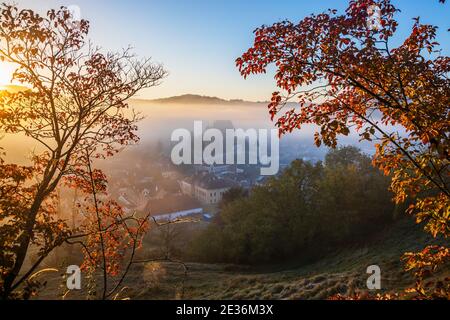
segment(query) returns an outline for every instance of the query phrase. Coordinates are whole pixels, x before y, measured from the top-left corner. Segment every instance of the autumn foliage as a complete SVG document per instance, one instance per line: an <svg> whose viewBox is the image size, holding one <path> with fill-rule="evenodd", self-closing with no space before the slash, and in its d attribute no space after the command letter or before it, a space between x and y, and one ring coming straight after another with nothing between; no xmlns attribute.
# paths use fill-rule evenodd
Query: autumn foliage
<svg viewBox="0 0 450 320"><path fill-rule="evenodd" d="M124 255L123 248L140 245L136 233L141 234L146 228L137 221L129 225L119 206L97 197L106 192L106 181L102 173L91 167L95 159L112 156L125 146L138 142L136 123L140 117L128 108L127 100L142 89L157 85L166 74L162 66L153 63L148 59L138 60L128 49L117 53L104 53L87 40L89 21L73 21L70 13L64 6L58 10L50 10L43 17L31 10L21 10L12 5L2 4L0 8L0 60L14 64L17 68L12 77L28 89L13 93L2 92L0 96L0 130L6 134L22 135L36 143L37 147L29 166L22 166L0 162L0 295L3 299L28 297L31 291L29 280L40 264L56 247L69 242L83 245L88 249L85 254L92 256L84 262L86 267L101 264L105 273L118 274L117 255ZM85 209L87 220L81 230L74 230L58 217L56 206L56 188L63 183L83 191L86 199ZM31 254L30 248L36 248L35 263L28 268L24 264L26 258ZM101 263L97 261L100 250ZM119 233L124 236L119 242ZM102 297L106 298L108 293L104 292Z"/></svg>
<svg viewBox="0 0 450 320"><path fill-rule="evenodd" d="M280 91L274 92L268 107L271 117L275 120L281 134L289 133L308 124L315 124L318 128L315 137L316 144L336 147L339 135L348 135L352 128L358 132L361 140L376 141L376 152L373 163L392 178L391 188L396 203L409 203L408 212L416 217L417 223L423 223L426 231L434 236L447 238L450 234L450 199L449 176L450 144L449 138L450 126L450 82L448 75L450 68L450 57L442 55L436 37L438 27L421 23L417 17L408 37L397 48L391 45L398 26L395 16L399 10L388 0L351 0L345 12L341 14L334 10L306 17L298 23L284 21L256 29L254 45L235 61L243 77L264 72L271 63L276 65L275 79ZM448 279L435 286L430 285L425 288L423 284L423 266L430 266L428 274L449 261L448 247L430 247L417 254L407 253L407 270L414 270L419 282L414 290L418 297L449 297ZM373 14L374 10L378 12L375 22Z"/></svg>

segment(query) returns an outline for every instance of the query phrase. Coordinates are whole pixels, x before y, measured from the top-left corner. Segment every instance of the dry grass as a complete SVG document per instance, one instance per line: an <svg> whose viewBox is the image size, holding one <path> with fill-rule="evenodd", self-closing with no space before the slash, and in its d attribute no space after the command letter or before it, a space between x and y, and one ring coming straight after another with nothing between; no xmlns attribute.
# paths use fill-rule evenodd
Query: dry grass
<svg viewBox="0 0 450 320"><path fill-rule="evenodd" d="M416 250L431 242L418 227L407 221L403 221L388 229L382 231L383 236L375 238L365 245L351 248L347 248L326 257L315 263L298 267L286 267L287 270L272 271L268 268L262 271L247 267L227 265L188 263L189 271L185 278L183 266L172 263L165 263L137 265L131 270L130 276L125 283L126 289L122 292L123 297L128 297L132 299L148 299L152 300L165 299L225 299L229 300L240 299L324 299L337 293L348 294L367 291L366 284L367 277L366 270L369 265L375 264L380 266L382 274L382 292L398 291L411 285L413 281L409 274L404 272L400 257L405 251ZM49 289L57 287L55 279L49 279ZM83 296L83 292L78 292L68 298L79 298ZM56 298L54 294L39 296L43 298Z"/></svg>

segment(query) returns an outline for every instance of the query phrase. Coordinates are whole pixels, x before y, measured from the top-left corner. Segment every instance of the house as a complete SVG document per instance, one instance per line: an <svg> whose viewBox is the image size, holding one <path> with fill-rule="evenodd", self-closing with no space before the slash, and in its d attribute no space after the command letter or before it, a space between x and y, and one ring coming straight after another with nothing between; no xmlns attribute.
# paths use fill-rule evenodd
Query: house
<svg viewBox="0 0 450 320"><path fill-rule="evenodd" d="M162 173L161 173L163 178L168 179L177 179L179 177L179 173L176 171L172 170L168 170L166 171L162 171Z"/></svg>
<svg viewBox="0 0 450 320"><path fill-rule="evenodd" d="M234 186L233 182L216 176L210 173L201 173L193 176L180 181L180 187L183 194L188 195L195 198L204 204L215 204L219 203L222 199L224 193Z"/></svg>
<svg viewBox="0 0 450 320"><path fill-rule="evenodd" d="M185 195L169 195L164 198L160 199L153 199L149 200L144 210L144 214L150 214L151 218L158 222L163 221L171 221L182 218L199 216L203 216L203 209L199 201L189 196Z"/></svg>
<svg viewBox="0 0 450 320"><path fill-rule="evenodd" d="M112 192L113 197L117 198L117 201L123 208L126 213L129 213L138 210L138 211L143 209L147 203L148 199L150 199L156 195L158 190L156 185L150 182L144 181L139 181L135 185L127 187L122 187L117 189Z"/></svg>
<svg viewBox="0 0 450 320"><path fill-rule="evenodd" d="M203 164L199 165L195 165L194 167L196 172L199 173L209 173L213 174L218 175L229 173L243 172L240 168L239 170L236 165L216 165L218 164L210 165Z"/></svg>

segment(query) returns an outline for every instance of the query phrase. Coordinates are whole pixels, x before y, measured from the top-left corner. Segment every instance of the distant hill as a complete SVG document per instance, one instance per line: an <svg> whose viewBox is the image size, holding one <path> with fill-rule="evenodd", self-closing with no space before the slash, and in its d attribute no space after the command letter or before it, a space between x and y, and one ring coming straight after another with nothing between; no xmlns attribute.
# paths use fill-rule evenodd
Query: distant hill
<svg viewBox="0 0 450 320"><path fill-rule="evenodd" d="M7 91L13 93L15 93L23 91L29 90L29 88L24 86L18 85L13 85L12 84L8 85L0 86L0 91Z"/></svg>
<svg viewBox="0 0 450 320"><path fill-rule="evenodd" d="M208 105L214 104L218 104L225 105L223 104L241 105L250 104L248 105L267 104L265 101L261 102L254 102L237 99L227 100L216 97L198 95L190 94L183 95L164 98L150 100L140 99L132 99L132 101L137 102L147 102L165 104L210 104Z"/></svg>

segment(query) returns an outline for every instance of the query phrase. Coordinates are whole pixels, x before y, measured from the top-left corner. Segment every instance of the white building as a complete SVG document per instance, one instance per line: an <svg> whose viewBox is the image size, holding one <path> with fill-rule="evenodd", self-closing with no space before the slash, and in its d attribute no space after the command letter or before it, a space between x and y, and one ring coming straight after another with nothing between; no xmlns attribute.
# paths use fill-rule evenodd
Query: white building
<svg viewBox="0 0 450 320"><path fill-rule="evenodd" d="M227 180L219 178L214 175L207 173L202 173L185 179L180 182L180 186L182 193L189 196L194 197L200 201L204 204L215 204L219 203L222 199L224 193L228 191L233 185L233 183Z"/></svg>

